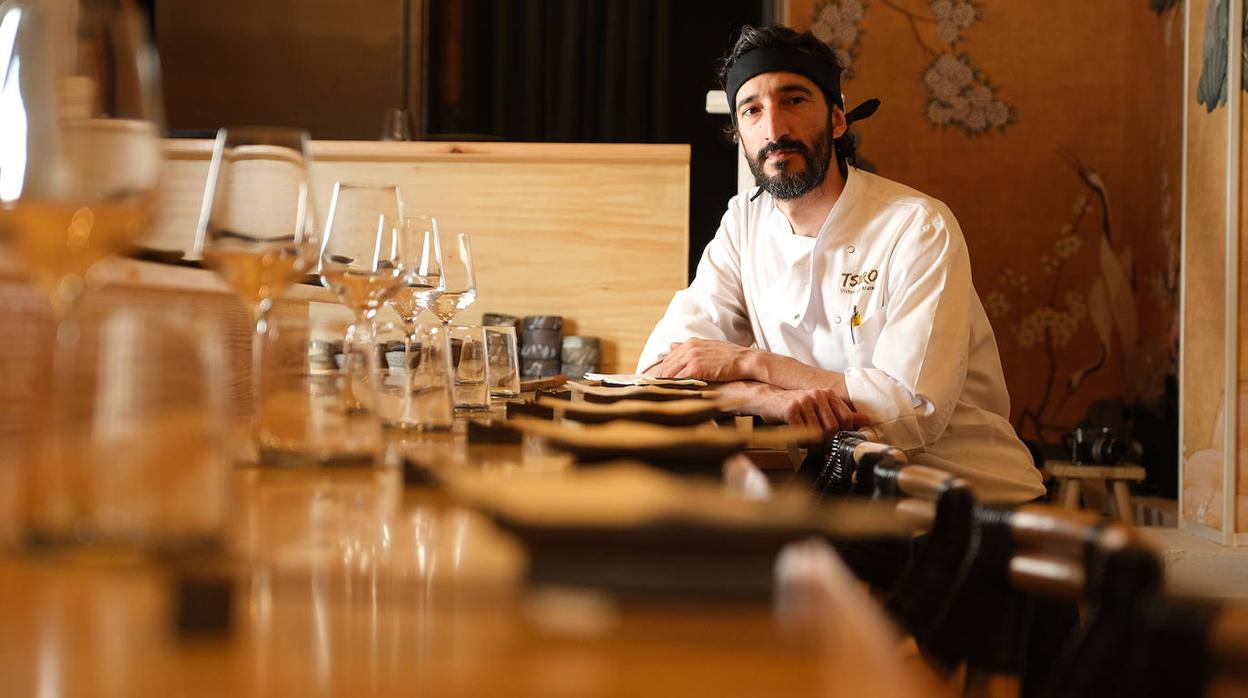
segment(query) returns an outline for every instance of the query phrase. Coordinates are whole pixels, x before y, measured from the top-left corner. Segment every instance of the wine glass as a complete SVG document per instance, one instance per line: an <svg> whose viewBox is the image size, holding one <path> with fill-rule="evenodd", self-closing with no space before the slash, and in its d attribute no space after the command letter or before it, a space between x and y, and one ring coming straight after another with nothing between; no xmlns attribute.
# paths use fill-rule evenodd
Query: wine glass
<svg viewBox="0 0 1248 698"><path fill-rule="evenodd" d="M89 285L89 271L103 259L133 244L147 229L153 215L161 167L163 119L158 62L139 13L131 0L31 0L0 3L0 188L0 243L30 271L32 280L47 296L57 328L50 356L48 401L41 407L36 440L47 447L41 457L56 464L74 458L68 438L77 428L71 406L81 393L76 367L81 329L76 312ZM49 493L55 499L73 499L72 483L60 482L66 491ZM38 470L40 463L23 458L24 468Z"/></svg>
<svg viewBox="0 0 1248 698"><path fill-rule="evenodd" d="M57 320L65 329L87 286L87 272L102 259L129 246L146 230L152 217L161 163L162 114L157 58L133 3L126 0L101 1L69 0L58 2L10 2L0 8L0 61L6 74L0 92L0 238L31 270L34 281L46 292Z"/></svg>
<svg viewBox="0 0 1248 698"><path fill-rule="evenodd" d="M320 273L322 280L356 316L357 324L370 327L381 306L403 285L404 269L400 255L398 227L400 223L402 207L398 187L393 185L360 185L337 182L334 187L320 258Z"/></svg>
<svg viewBox="0 0 1248 698"><path fill-rule="evenodd" d="M320 273L323 284L337 295L340 302L352 311L356 319L347 330L346 342L350 345L371 343L374 333L374 321L377 313L388 299L402 287L405 270L399 252L399 230L402 208L398 187L394 185L361 185L336 182L334 188L320 255ZM348 395L347 408L352 410L354 404ZM348 362L355 352L347 352ZM346 372L351 373L352 367L346 366Z"/></svg>
<svg viewBox="0 0 1248 698"><path fill-rule="evenodd" d="M25 540L34 547L88 546L97 549L191 549L218 539L224 533L228 509L228 478L230 473L228 359L218 320L187 301L161 307L117 306L83 314L79 322L81 338L77 359L70 368L75 389L62 408L71 416L62 429L36 441L30 455L32 467L25 471Z"/></svg>
<svg viewBox="0 0 1248 698"><path fill-rule="evenodd" d="M402 286L390 299L389 303L399 317L408 338L409 353L413 335L416 331L416 321L421 310L430 308L436 298L445 288L445 281L442 274L442 258L436 219L430 216L421 215L404 218L399 240L399 253L407 269Z"/></svg>
<svg viewBox="0 0 1248 698"><path fill-rule="evenodd" d="M233 288L250 311L254 327L252 369L253 414L258 414L263 347L269 325L268 316L277 298L314 266L318 248L309 194L309 136L306 131L288 128L249 127L219 130L204 195L195 252Z"/></svg>
<svg viewBox="0 0 1248 698"><path fill-rule="evenodd" d="M476 290L475 275L469 236L465 233L458 233L447 236L448 245L443 247L443 262L442 266L444 289L434 300L430 310L448 328L456 315L471 305L476 299Z"/></svg>

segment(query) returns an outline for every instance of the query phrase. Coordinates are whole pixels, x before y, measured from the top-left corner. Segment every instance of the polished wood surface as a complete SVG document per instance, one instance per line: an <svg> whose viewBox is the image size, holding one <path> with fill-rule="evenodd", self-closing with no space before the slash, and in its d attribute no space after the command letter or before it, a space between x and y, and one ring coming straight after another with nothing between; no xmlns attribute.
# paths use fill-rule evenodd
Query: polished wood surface
<svg viewBox="0 0 1248 698"><path fill-rule="evenodd" d="M858 696L943 694L919 660L905 651L885 615L825 543L807 542L788 548L777 564L777 599L620 598L586 590L530 587L525 584L525 548L478 511L467 508L438 489L405 487L400 469L279 469L239 466L230 475L234 503L224 556L150 559L125 555L0 556L0 672L13 695L311 695L829 695ZM393 440L394 451L439 468L470 468L503 476L560 477L571 461L539 443L476 445L454 434ZM232 626L226 634L188 635L173 628L179 579L227 578L235 589Z"/></svg>

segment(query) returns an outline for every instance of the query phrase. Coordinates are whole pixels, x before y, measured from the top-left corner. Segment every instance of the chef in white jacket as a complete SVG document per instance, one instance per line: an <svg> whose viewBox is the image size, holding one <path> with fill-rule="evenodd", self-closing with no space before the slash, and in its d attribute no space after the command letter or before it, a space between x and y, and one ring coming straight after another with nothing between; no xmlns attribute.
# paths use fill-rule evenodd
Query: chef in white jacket
<svg viewBox="0 0 1248 698"><path fill-rule="evenodd" d="M690 377L721 383L722 390L768 421L816 425L827 431L861 428L875 438L906 450L912 461L938 467L965 478L987 502L1022 502L1044 494L1043 484L1030 455L1008 422L1009 399L993 332L972 283L966 242L954 216L943 203L912 189L855 168L848 124L875 112L875 99L845 114L834 53L812 36L780 27L746 28L725 62L724 76L735 129L759 186L733 197L689 287L677 293L644 348L637 370L657 376Z"/></svg>

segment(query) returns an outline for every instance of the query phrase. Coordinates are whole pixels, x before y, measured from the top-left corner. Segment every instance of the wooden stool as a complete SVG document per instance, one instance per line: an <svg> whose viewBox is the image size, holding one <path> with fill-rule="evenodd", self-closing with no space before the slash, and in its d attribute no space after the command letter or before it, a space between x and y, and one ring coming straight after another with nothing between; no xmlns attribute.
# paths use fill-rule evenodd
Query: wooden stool
<svg viewBox="0 0 1248 698"><path fill-rule="evenodd" d="M1065 461L1052 461L1047 463L1043 469L1045 476L1056 479L1059 484L1057 499L1060 506L1073 509L1081 509L1083 480L1097 480L1111 492L1118 519L1126 523L1134 523L1128 481L1141 481L1145 479L1145 469L1138 465L1118 465L1114 466L1080 465Z"/></svg>

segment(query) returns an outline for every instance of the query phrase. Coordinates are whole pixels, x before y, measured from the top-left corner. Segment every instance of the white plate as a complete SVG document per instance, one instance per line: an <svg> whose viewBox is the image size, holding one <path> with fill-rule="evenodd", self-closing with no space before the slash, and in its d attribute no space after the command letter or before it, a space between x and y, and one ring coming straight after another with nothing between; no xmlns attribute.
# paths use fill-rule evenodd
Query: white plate
<svg viewBox="0 0 1248 698"><path fill-rule="evenodd" d="M692 379L659 378L643 374L612 374L587 373L583 376L587 380L620 385L638 386L643 385L666 386L682 386L707 387L708 383L702 380Z"/></svg>

